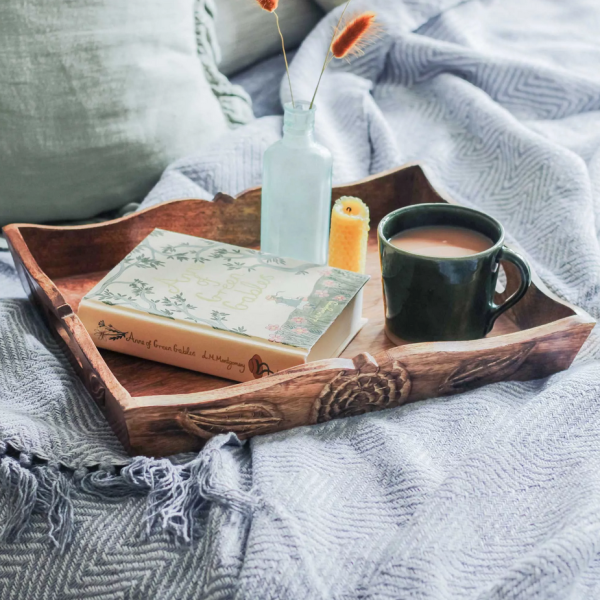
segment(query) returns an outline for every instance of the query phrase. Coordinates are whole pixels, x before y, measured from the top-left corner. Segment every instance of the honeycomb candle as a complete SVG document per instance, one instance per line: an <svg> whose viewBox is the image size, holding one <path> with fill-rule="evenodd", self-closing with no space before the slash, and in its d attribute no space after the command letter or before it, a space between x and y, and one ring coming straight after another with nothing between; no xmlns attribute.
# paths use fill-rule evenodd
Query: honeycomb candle
<svg viewBox="0 0 600 600"><path fill-rule="evenodd" d="M329 246L329 265L336 268L364 274L366 266L367 247L369 228L369 209L362 200L352 197L343 197L335 202L332 212Z"/></svg>

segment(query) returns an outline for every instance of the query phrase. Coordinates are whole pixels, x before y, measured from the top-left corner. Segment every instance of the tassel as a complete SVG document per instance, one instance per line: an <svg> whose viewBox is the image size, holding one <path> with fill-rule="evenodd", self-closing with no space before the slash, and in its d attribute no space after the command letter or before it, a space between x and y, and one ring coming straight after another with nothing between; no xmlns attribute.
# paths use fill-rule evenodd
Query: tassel
<svg viewBox="0 0 600 600"><path fill-rule="evenodd" d="M134 488L131 483L124 479L121 475L117 474L115 467L105 467L101 466L97 471L90 471L86 468L77 469L74 473L74 479L79 482L80 487L83 491L100 499L105 500L119 500L124 497L142 493L147 490Z"/></svg>
<svg viewBox="0 0 600 600"><path fill-rule="evenodd" d="M36 478L27 468L32 463L27 456L22 454L19 461L7 456L1 456L0 461L0 497L3 506L2 510L7 512L3 517L0 527L0 541L13 541L17 540L28 522L35 507L38 485Z"/></svg>
<svg viewBox="0 0 600 600"><path fill-rule="evenodd" d="M49 537L59 551L63 551L71 540L73 533L73 508L70 496L70 481L64 474L60 472L58 462L42 466L36 466L31 471L37 479L38 485L36 511L46 514L49 526Z"/></svg>
<svg viewBox="0 0 600 600"><path fill-rule="evenodd" d="M222 455L219 448L208 448L207 446L201 456L201 462L192 466L192 476L197 481L200 495L207 500L224 506L246 515L252 511L256 503L253 497L249 493L234 489L230 489L224 486L220 476L226 470L222 460Z"/></svg>
<svg viewBox="0 0 600 600"><path fill-rule="evenodd" d="M190 525L184 514L184 509L189 489L185 468L175 466L168 459L156 460L140 458L122 470L122 476L133 486L140 489L147 489L146 523L147 535L150 536L156 524L160 522L160 528L172 534L176 540L191 542Z"/></svg>

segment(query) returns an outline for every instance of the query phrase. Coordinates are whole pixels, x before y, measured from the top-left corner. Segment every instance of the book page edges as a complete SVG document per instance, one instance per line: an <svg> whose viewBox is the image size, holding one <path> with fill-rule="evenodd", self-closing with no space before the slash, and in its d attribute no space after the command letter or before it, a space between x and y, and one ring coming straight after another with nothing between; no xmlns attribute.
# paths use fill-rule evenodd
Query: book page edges
<svg viewBox="0 0 600 600"><path fill-rule="evenodd" d="M369 320L362 318L363 298L363 292L361 289L349 303L312 348L308 354L307 362L309 362L331 358L338 357L350 343Z"/></svg>

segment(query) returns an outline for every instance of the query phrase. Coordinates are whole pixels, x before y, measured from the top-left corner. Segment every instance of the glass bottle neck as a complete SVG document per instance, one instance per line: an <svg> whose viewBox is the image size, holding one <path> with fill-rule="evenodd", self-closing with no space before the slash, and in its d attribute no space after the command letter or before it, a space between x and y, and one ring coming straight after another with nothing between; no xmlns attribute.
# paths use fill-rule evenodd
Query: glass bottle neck
<svg viewBox="0 0 600 600"><path fill-rule="evenodd" d="M297 102L294 108L290 102L284 106L284 115L283 138L285 143L300 144L314 141L314 128L316 107L309 108L310 104L307 102Z"/></svg>

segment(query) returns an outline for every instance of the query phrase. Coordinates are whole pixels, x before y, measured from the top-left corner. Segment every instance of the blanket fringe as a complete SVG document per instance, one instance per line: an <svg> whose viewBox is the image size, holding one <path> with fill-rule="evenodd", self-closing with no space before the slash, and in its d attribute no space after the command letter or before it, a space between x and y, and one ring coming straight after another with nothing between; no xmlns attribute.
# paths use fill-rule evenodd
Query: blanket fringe
<svg viewBox="0 0 600 600"><path fill-rule="evenodd" d="M196 537L195 527L201 512L206 510L214 503L247 515L254 509L255 499L245 491L228 487L219 476L223 471L223 446L241 447L242 443L233 433L215 438L193 459L181 465L175 464L169 460L138 457L119 470L109 465L102 465L93 470L84 467L75 470L62 467L57 463L44 462L32 465L31 457L21 452L18 459L6 454L6 445L0 442L0 489L2 524L0 528L0 541L16 541L25 529L33 513L46 514L48 526L48 536L53 545L62 553L74 536L74 511L71 496L75 489L103 500L114 501L137 495L146 497L145 529L148 536L158 530L169 533L178 544L190 544Z"/></svg>
<svg viewBox="0 0 600 600"><path fill-rule="evenodd" d="M3 502L2 512L4 513L0 527L0 541L14 541L18 539L30 518L35 506L38 492L38 481L34 474L27 468L32 465L28 455L22 454L19 460L4 455L0 461L0 492Z"/></svg>
<svg viewBox="0 0 600 600"><path fill-rule="evenodd" d="M37 479L38 485L35 512L46 514L49 527L49 538L60 551L64 550L72 537L73 531L73 508L70 496L70 482L66 475L60 471L59 463L49 463L44 466L36 466L32 469L32 473Z"/></svg>

